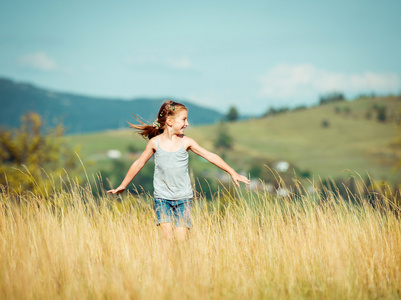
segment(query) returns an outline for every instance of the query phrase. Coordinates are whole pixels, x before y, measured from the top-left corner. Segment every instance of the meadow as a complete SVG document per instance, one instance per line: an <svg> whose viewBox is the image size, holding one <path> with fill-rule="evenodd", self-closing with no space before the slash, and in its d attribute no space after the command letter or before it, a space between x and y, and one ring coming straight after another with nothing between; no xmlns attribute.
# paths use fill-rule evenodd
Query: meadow
<svg viewBox="0 0 401 300"><path fill-rule="evenodd" d="M274 167L274 161L288 161L291 165L289 172L293 174L293 167L310 174L310 178L346 178L350 175L343 170L348 170L380 180L385 180L393 186L399 185L401 178L401 169L393 168L397 162L397 155L391 145L401 137L401 129L395 125L395 120L401 116L401 99L399 96L365 98L322 105L262 118L257 118L225 124L227 132L234 140L233 149L216 149L214 145L221 124L189 126L186 131L187 135L193 138L203 147L224 157L229 164L243 173L248 174L252 167L268 164ZM121 159L129 165L136 159L127 150L129 146L134 146L139 153L146 147L146 141L129 129L122 129L67 136L66 141L73 147L80 146L81 156L90 173L95 173L99 170L112 168L112 162L107 156L108 149L118 149L123 155ZM388 119L386 122L378 122L375 113L371 109L375 106L386 106ZM190 162L193 169L213 171L213 168L194 157ZM328 127L321 126L324 119L329 123ZM191 111L189 111L189 121L191 124ZM268 175L268 171L263 169L264 175ZM368 119L367 113L372 114Z"/></svg>
<svg viewBox="0 0 401 300"><path fill-rule="evenodd" d="M397 299L401 298L401 236L400 205L382 195L375 194L367 200L362 192L343 199L335 190L322 192L317 190L311 193L298 184L299 192L284 198L264 191L252 192L244 188L224 190L207 200L200 193L195 197L192 215L194 226L187 241L172 246L170 253L162 251L152 207L152 197L147 194L133 195L126 193L117 197L105 194L103 190L92 191L90 185L82 186L69 179L63 186L41 196L30 193L16 195L4 187L0 196L0 299ZM360 191L365 188L359 180Z"/></svg>

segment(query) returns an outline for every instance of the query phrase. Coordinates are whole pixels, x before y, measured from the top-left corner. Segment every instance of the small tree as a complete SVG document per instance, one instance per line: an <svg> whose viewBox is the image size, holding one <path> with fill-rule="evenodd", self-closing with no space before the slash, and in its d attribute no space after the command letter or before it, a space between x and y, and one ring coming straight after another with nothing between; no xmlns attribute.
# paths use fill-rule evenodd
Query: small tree
<svg viewBox="0 0 401 300"><path fill-rule="evenodd" d="M238 118L238 112L236 108L237 107L231 106L226 116L227 120L231 122L236 121Z"/></svg>
<svg viewBox="0 0 401 300"><path fill-rule="evenodd" d="M321 126L324 128L329 128L330 127L330 123L328 119L323 119L321 122Z"/></svg>
<svg viewBox="0 0 401 300"><path fill-rule="evenodd" d="M338 92L334 92L323 95L322 94L319 98L319 105L331 103L344 101L345 99L344 95L342 93Z"/></svg>
<svg viewBox="0 0 401 300"><path fill-rule="evenodd" d="M377 121L382 122L386 122L387 119L386 106L379 106L376 111L377 111Z"/></svg>
<svg viewBox="0 0 401 300"><path fill-rule="evenodd" d="M288 112L290 110L289 107L285 107L287 106L279 108L270 107L268 111L263 115L264 117L277 115L278 114L282 114ZM300 108L303 109L305 108Z"/></svg>
<svg viewBox="0 0 401 300"><path fill-rule="evenodd" d="M47 194L53 189L57 178L65 174L64 169L73 172L77 169L78 164L78 160L72 153L63 143L62 138L64 130L61 124L50 132L44 133L43 122L40 116L36 113L28 113L21 117L21 127L14 130L0 129L0 185L5 186L9 191L18 193L30 191L36 194Z"/></svg>
<svg viewBox="0 0 401 300"><path fill-rule="evenodd" d="M233 146L233 138L229 135L227 126L226 125L224 122L220 122L217 126L217 137L215 141L214 145L216 148L231 149Z"/></svg>

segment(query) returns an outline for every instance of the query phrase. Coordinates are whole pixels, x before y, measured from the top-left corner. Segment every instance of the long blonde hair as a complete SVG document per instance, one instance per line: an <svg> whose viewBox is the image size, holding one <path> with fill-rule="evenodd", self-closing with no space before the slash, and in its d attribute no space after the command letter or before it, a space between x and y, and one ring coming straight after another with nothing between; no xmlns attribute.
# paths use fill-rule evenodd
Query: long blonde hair
<svg viewBox="0 0 401 300"><path fill-rule="evenodd" d="M143 125L136 125L129 123L131 128L137 129L137 133L150 140L153 137L163 133L166 125L166 121L168 117L173 117L183 109L188 110L183 104L170 100L166 100L160 107L159 112L155 121L150 125L143 123L135 114L134 117Z"/></svg>

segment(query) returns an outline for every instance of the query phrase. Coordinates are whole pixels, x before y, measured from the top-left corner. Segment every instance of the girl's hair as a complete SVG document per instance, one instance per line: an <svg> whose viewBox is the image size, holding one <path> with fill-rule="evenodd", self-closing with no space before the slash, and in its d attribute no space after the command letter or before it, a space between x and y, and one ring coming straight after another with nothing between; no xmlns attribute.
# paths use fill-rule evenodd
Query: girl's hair
<svg viewBox="0 0 401 300"><path fill-rule="evenodd" d="M137 129L137 133L150 140L153 137L163 133L166 125L166 121L168 117L173 117L182 110L188 110L183 104L169 100L167 100L161 106L158 114L156 119L152 125L144 124L135 114L134 117L143 125L136 125L129 123L131 128Z"/></svg>

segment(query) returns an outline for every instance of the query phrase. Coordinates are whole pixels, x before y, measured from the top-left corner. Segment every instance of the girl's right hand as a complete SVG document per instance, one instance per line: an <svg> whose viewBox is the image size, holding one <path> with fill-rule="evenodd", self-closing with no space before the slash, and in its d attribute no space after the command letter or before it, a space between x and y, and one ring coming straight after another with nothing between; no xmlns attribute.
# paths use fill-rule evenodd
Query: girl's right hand
<svg viewBox="0 0 401 300"><path fill-rule="evenodd" d="M242 182L248 185L250 185L250 181L247 177L240 175L239 174L235 172L235 173L231 175L233 180L237 187L239 187L239 183L237 182Z"/></svg>
<svg viewBox="0 0 401 300"><path fill-rule="evenodd" d="M119 186L117 189L113 189L106 192L112 194L117 194L117 195L125 191L126 187Z"/></svg>

